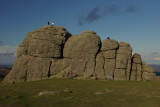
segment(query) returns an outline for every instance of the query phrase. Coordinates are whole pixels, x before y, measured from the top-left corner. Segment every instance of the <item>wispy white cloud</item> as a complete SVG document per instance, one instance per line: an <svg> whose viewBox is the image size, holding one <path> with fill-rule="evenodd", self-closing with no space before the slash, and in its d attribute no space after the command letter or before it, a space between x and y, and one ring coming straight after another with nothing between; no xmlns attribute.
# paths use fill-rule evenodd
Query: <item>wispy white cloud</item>
<svg viewBox="0 0 160 107"><path fill-rule="evenodd" d="M153 52L150 54L155 55L160 55L160 53L158 52Z"/></svg>
<svg viewBox="0 0 160 107"><path fill-rule="evenodd" d="M148 53L142 54L142 60L143 60L149 63L150 64L160 64L160 52L150 52L152 53Z"/></svg>
<svg viewBox="0 0 160 107"><path fill-rule="evenodd" d="M153 57L155 58L151 58L154 60L160 61L160 57Z"/></svg>
<svg viewBox="0 0 160 107"><path fill-rule="evenodd" d="M0 54L11 53L15 53L18 47L19 46L0 46Z"/></svg>
<svg viewBox="0 0 160 107"><path fill-rule="evenodd" d="M11 64L15 61L16 57L16 54L17 46L0 46L0 64Z"/></svg>
<svg viewBox="0 0 160 107"><path fill-rule="evenodd" d="M136 11L137 9L135 6L131 5L130 5L126 7L122 8L122 6L115 4L111 4L113 5L105 6L98 6L94 8L85 14L81 15L79 15L78 20L78 25L81 26L82 26L87 23L91 23L103 17L108 16L115 14L119 12L123 12L132 13Z"/></svg>

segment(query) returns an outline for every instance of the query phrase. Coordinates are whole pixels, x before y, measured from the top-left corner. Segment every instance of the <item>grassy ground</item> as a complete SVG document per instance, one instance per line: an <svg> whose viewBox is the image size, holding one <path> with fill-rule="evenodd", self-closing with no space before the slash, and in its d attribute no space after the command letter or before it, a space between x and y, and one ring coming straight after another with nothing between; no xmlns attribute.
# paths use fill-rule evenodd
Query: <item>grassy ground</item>
<svg viewBox="0 0 160 107"><path fill-rule="evenodd" d="M160 82L146 82L124 81L118 81L96 80L83 80L61 79L48 79L50 80L46 80L31 82L24 83L10 84L4 84L0 83L0 107L159 107L160 105ZM48 92L48 94L40 96L39 95L40 92Z"/></svg>

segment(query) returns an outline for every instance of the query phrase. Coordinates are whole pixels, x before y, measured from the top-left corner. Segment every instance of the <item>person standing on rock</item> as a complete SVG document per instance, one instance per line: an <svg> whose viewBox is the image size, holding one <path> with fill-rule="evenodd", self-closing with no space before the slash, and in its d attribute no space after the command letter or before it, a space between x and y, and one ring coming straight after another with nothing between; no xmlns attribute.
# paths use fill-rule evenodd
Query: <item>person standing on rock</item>
<svg viewBox="0 0 160 107"><path fill-rule="evenodd" d="M48 25L50 25L50 22L48 20Z"/></svg>
<svg viewBox="0 0 160 107"><path fill-rule="evenodd" d="M106 38L110 40L110 37L108 37Z"/></svg>

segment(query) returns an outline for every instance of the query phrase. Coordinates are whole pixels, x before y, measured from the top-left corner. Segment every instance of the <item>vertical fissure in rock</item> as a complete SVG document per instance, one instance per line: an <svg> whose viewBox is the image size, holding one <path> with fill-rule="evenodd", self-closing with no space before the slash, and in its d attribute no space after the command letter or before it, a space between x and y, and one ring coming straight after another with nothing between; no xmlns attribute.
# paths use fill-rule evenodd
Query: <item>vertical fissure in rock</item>
<svg viewBox="0 0 160 107"><path fill-rule="evenodd" d="M133 56L131 56L131 66L130 71L129 80L131 80L132 70L132 68L133 64L132 66L133 62Z"/></svg>
<svg viewBox="0 0 160 107"><path fill-rule="evenodd" d="M27 81L27 79L28 71L26 69L26 73L24 78L26 79L23 81Z"/></svg>
<svg viewBox="0 0 160 107"><path fill-rule="evenodd" d="M48 78L52 75L50 73L51 69L52 61L50 60L49 66L48 77Z"/></svg>
<svg viewBox="0 0 160 107"><path fill-rule="evenodd" d="M60 58L64 58L63 54L64 48L64 44L65 46L64 42L61 46L60 54Z"/></svg>

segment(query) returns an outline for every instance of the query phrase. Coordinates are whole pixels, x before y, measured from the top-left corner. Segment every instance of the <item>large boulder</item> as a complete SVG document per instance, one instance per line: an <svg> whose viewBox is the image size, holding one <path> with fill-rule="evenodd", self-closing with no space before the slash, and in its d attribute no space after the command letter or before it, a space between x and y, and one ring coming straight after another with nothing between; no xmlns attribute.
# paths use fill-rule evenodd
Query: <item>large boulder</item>
<svg viewBox="0 0 160 107"><path fill-rule="evenodd" d="M99 50L101 45L101 41L100 38L95 32L91 31L86 31L82 33L83 34L73 36L69 38L67 42L65 44L63 52L64 60L67 58L71 59L71 62L68 62L69 65L65 70L61 71L60 69L59 73L55 76L52 77L59 77L59 74L61 74L66 75L68 71L69 72L73 72L73 74L75 77L76 78L87 79L93 77L95 77L95 70L96 60L96 56ZM54 69L51 69L51 72L54 72Z"/></svg>
<svg viewBox="0 0 160 107"><path fill-rule="evenodd" d="M70 37L70 35L66 29L62 27L56 26L46 26L29 33L28 34L25 40L20 44L20 45L17 51L17 57L19 57L21 55L26 54L37 57L52 58L57 58L62 57L62 52L65 41Z"/></svg>
<svg viewBox="0 0 160 107"><path fill-rule="evenodd" d="M58 59L56 58L60 58L64 57L62 55L64 45L66 41L71 35L65 28L57 26L46 26L29 33L28 33L27 37L24 40L20 45L17 51L17 58L10 72L6 77L4 80L4 82L12 82L31 81L45 79L49 77L50 75L50 68L51 64L55 62Z"/></svg>
<svg viewBox="0 0 160 107"><path fill-rule="evenodd" d="M118 48L118 42L116 40L106 39L102 42L102 46L101 49L102 51L113 50Z"/></svg>
<svg viewBox="0 0 160 107"><path fill-rule="evenodd" d="M66 58L75 58L87 60L94 58L95 58L96 54L97 54L101 44L100 36L99 38L98 34L97 36L95 32L89 31L85 31L85 32L79 35L72 36L66 43L64 47L63 57L64 56Z"/></svg>

